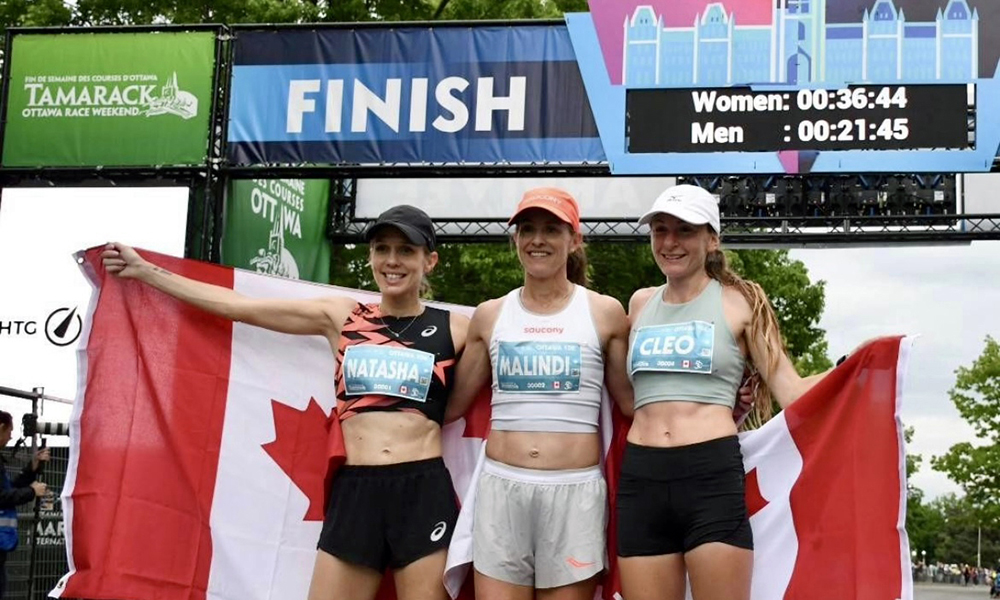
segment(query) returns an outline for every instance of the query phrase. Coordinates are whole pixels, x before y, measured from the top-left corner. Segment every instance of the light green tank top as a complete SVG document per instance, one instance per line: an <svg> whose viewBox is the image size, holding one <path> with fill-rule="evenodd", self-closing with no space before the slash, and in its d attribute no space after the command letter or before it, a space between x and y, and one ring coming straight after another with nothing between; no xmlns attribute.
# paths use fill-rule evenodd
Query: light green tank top
<svg viewBox="0 0 1000 600"><path fill-rule="evenodd" d="M643 308L631 331L627 364L635 395L635 410L654 402L683 401L734 406L737 392L744 372L745 359L728 326L723 312L721 283L713 279L695 299L683 304L668 304L662 300L666 285L659 287Z"/></svg>

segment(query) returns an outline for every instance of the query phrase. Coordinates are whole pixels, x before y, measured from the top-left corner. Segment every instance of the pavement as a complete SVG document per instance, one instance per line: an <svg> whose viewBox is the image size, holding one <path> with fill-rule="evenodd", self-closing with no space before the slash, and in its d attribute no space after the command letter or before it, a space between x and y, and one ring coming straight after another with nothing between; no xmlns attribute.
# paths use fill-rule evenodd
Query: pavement
<svg viewBox="0 0 1000 600"><path fill-rule="evenodd" d="M914 600L962 600L978 598L984 600L989 600L988 586L971 586L966 587L959 585L918 583L914 585Z"/></svg>

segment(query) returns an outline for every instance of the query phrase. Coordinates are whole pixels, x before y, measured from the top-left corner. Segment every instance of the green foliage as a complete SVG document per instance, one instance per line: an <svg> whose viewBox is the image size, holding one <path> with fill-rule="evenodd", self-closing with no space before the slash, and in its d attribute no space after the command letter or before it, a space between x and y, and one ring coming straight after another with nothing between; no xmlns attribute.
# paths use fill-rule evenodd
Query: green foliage
<svg viewBox="0 0 1000 600"><path fill-rule="evenodd" d="M927 504L922 501L922 494L917 489L918 495L909 495L907 505L906 528L911 549L921 552L925 550L928 563L943 559L938 549L945 527L945 518L938 505L933 503Z"/></svg>
<svg viewBox="0 0 1000 600"><path fill-rule="evenodd" d="M583 12L587 10L587 0L252 0L79 0L75 2L60 0L0 0L0 27L124 25L207 23L282 23L443 20L556 18L567 12Z"/></svg>
<svg viewBox="0 0 1000 600"><path fill-rule="evenodd" d="M912 484L912 476L918 471L923 459L922 455L909 454L905 456L906 466L907 488L907 502L906 529L911 548L927 552L927 560L932 560L935 555L939 534L943 526L943 517L939 511L924 503L924 492ZM914 427L905 427L904 432L904 438L907 445L913 441Z"/></svg>
<svg viewBox="0 0 1000 600"><path fill-rule="evenodd" d="M935 469L943 472L962 487L968 501L980 511L980 517L995 520L1000 519L1000 344L993 338L987 335L983 352L970 367L961 367L956 370L956 383L949 393L950 398L962 417L971 425L980 439L988 440L985 444L979 445L963 442L953 445L946 454L932 458L932 464Z"/></svg>
<svg viewBox="0 0 1000 600"><path fill-rule="evenodd" d="M488 299L501 296L522 284L522 274L515 250L508 244L484 244L478 245L446 244L439 249L439 264L431 278L434 299L446 302L474 306Z"/></svg>
<svg viewBox="0 0 1000 600"><path fill-rule="evenodd" d="M982 537L981 552L981 562L983 566L997 567L1000 562L1000 522L981 519L981 511L966 497L960 497L950 494L937 499L928 505L928 510L938 513L934 518L938 533L934 549L936 559L946 563L967 564L976 565L980 528ZM929 558L932 552L928 549Z"/></svg>
<svg viewBox="0 0 1000 600"><path fill-rule="evenodd" d="M918 471L923 459L922 455L908 454L905 455L906 467L906 475L908 483L908 497L917 497L919 501L923 495L922 491L917 488L913 487L910 481L913 475ZM914 433L914 427L904 427L904 437L906 444L911 444Z"/></svg>
<svg viewBox="0 0 1000 600"><path fill-rule="evenodd" d="M792 358L799 373L804 375L822 372L833 366L827 355L828 347L824 331L817 325L825 307L825 281L811 282L804 263L790 258L787 250L739 250L727 253L731 268L742 276L761 285L774 307L789 354Z"/></svg>
<svg viewBox="0 0 1000 600"><path fill-rule="evenodd" d="M28 27L63 26L71 24L73 16L71 7L61 0L0 0L0 26L5 31L7 27Z"/></svg>

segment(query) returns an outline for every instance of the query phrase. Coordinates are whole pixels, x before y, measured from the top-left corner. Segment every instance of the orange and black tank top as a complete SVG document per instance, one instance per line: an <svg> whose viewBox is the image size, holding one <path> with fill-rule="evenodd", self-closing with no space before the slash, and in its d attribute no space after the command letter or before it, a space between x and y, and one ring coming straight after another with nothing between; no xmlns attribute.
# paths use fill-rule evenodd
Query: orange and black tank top
<svg viewBox="0 0 1000 600"><path fill-rule="evenodd" d="M338 365L336 374L337 410L341 421L360 413L374 411L402 411L418 413L439 424L443 423L448 396L452 383L456 359L448 311L426 306L423 313L415 317L382 317L378 304L359 304L343 326L337 355Z"/></svg>

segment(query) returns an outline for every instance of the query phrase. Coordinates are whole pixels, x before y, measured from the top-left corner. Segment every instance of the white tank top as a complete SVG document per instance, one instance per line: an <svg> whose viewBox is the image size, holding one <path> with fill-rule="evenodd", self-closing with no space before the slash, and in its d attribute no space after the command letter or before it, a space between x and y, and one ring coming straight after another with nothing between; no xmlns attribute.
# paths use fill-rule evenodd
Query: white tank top
<svg viewBox="0 0 1000 600"><path fill-rule="evenodd" d="M559 314L539 315L526 310L520 300L521 288L512 291L505 297L491 337L490 354L492 369L492 429L508 431L589 433L597 432L603 385L603 352L591 313L587 290L577 285L569 303Z"/></svg>

